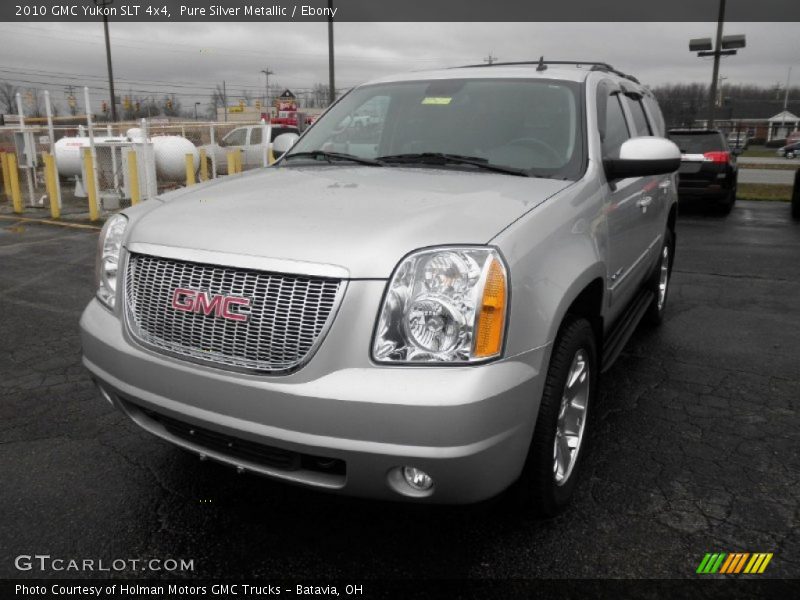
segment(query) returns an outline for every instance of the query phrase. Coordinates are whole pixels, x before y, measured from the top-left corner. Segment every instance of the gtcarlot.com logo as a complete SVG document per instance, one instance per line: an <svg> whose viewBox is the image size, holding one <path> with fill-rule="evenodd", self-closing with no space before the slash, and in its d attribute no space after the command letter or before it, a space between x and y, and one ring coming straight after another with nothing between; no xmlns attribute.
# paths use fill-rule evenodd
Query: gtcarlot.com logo
<svg viewBox="0 0 800 600"><path fill-rule="evenodd" d="M706 553L695 573L702 574L759 574L763 573L773 557L773 553Z"/></svg>
<svg viewBox="0 0 800 600"><path fill-rule="evenodd" d="M18 555L14 562L16 569L20 571L61 572L122 572L126 571L139 572L145 571L160 572L189 572L194 571L194 559L154 558L143 559L139 558L116 558L112 559L51 557L51 555Z"/></svg>

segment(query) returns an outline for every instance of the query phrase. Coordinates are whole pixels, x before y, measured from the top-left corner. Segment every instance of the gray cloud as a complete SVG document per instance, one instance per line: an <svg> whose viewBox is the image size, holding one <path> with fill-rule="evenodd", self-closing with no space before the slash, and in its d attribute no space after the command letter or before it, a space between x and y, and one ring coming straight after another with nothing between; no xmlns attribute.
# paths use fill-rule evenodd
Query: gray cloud
<svg viewBox="0 0 800 600"><path fill-rule="evenodd" d="M714 36L714 23L337 23L335 27L337 87L343 88L388 73L482 62L489 52L501 60L553 59L606 61L638 78L649 85L672 82L708 82L711 71L711 59L700 59L688 51L688 38ZM327 82L327 25L323 23L111 23L112 50L118 93L143 91L155 95L176 91L187 106L195 101L206 102L214 85L226 79L231 98L246 90L256 96L264 86L263 68L269 66L275 73L271 81L295 89L309 88L318 82ZM66 84L92 86L93 102L108 97L105 87L105 55L101 23L0 23L4 49L0 61L0 79L51 91L57 100ZM795 66L795 84L800 81L800 44L796 23L727 23L726 33L746 33L749 46L737 56L723 59L721 74L730 82L769 85L785 82L788 66Z"/></svg>

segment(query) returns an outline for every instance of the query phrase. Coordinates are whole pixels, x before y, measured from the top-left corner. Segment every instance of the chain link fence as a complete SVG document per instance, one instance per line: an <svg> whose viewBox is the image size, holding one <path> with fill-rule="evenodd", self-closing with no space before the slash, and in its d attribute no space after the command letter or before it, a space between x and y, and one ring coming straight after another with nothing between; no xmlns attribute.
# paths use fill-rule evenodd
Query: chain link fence
<svg viewBox="0 0 800 600"><path fill-rule="evenodd" d="M55 217L87 217L93 220L170 190L205 180L264 166L272 161L269 143L280 133L298 130L283 125L270 128L262 123L219 123L157 119L111 124L93 124L87 119L78 117L65 124L63 118L50 125L43 119L26 119L25 124L0 126L0 154L3 168L0 172L0 212L50 214Z"/></svg>

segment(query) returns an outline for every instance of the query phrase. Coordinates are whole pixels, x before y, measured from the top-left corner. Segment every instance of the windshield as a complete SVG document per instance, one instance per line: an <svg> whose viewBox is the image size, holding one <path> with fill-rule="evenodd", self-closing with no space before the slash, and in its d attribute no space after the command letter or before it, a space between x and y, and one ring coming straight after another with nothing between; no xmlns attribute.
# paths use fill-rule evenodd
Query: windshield
<svg viewBox="0 0 800 600"><path fill-rule="evenodd" d="M429 154L468 157L487 164L521 170L530 175L575 179L579 178L583 164L582 125L579 107L579 84L573 82L515 79L446 79L379 84L356 88L332 107L298 142L287 156L318 152L336 153L383 161L388 165L402 156L404 165L413 164L416 155L423 164ZM444 162L435 164L435 168L471 169L469 164ZM290 163L300 163L300 156Z"/></svg>

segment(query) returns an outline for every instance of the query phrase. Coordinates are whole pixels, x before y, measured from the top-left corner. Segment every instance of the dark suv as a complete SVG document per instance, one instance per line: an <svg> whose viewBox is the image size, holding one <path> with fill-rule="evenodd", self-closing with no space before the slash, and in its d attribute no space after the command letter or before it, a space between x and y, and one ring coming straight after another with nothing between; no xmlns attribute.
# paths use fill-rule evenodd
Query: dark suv
<svg viewBox="0 0 800 600"><path fill-rule="evenodd" d="M681 152L681 165L678 175L678 190L680 203L693 203L699 201L717 206L726 214L730 212L736 200L736 195L738 171L735 158L729 150L725 138L719 130L699 129L673 129L668 131L668 137L677 144Z"/></svg>

